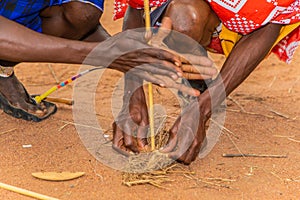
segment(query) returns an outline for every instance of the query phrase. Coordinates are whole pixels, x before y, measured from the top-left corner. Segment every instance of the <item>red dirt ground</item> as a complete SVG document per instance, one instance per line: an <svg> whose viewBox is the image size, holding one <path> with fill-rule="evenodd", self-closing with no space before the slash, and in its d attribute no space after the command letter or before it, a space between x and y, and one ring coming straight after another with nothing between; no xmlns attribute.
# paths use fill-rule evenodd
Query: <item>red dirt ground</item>
<svg viewBox="0 0 300 200"><path fill-rule="evenodd" d="M89 154L79 138L74 125L68 125L62 129L65 121L72 121L72 107L65 105L58 104L58 112L47 120L37 123L15 119L1 112L0 119L2 126L0 132L0 182L9 184L61 199L69 200L96 199L300 199L300 193L300 108L300 67L300 50L298 50L292 63L288 65L278 61L275 56L271 56L263 62L241 86L231 94L231 98L240 104L249 113L240 113L232 111L242 109L232 100L227 101L228 106L225 127L232 131L238 138L222 134L219 141L211 153L203 159L198 159L190 165L190 169L196 172L195 178L219 178L233 180L225 183L231 188L208 185L200 181L192 180L182 176L174 176L175 181L164 185L171 190L160 189L150 185L142 185L129 188L121 184L121 172L112 169L102 164ZM56 83L49 70L48 64L31 63L17 65L17 75L31 93L37 94L45 91ZM110 130L112 121L111 109L109 95L113 88L113 84L122 74L107 70L104 75L96 96L97 110L104 130ZM31 173L41 171L84 171L87 175L74 180L62 182L51 182L39 180L31 176ZM77 73L78 66L73 65L50 64L60 82ZM239 153L237 147L244 153L267 154L287 154L287 158L223 158L222 153ZM107 3L105 14L102 20L105 27L112 33L120 31L121 21L111 22L111 5ZM15 193L0 189L0 199L12 200L25 199L32 199ZM171 115L176 118L176 102L169 98L164 101L165 90L161 89L162 104L171 108ZM53 94L53 96L71 98L73 84ZM218 66L224 61L222 56L213 56ZM31 144L32 148L22 148L26 144ZM12 131L1 134L12 129Z"/></svg>

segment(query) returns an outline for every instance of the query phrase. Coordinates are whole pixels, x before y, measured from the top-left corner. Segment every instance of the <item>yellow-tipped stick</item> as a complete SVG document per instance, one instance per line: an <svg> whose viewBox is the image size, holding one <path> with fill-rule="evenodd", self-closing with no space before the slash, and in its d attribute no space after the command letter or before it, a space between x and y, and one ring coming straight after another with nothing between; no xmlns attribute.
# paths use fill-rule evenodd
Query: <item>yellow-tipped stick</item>
<svg viewBox="0 0 300 200"><path fill-rule="evenodd" d="M155 141L154 124L154 117L153 100L153 87L152 83L149 83L148 85L149 111L149 119L150 133L151 145L151 149L152 151L155 150ZM149 32L151 31L150 14L150 9L149 0L144 0L144 7L145 19L145 23L146 31Z"/></svg>
<svg viewBox="0 0 300 200"><path fill-rule="evenodd" d="M35 99L36 103L39 103L37 104L41 103L41 101L47 97L47 96L51 94L58 89L57 86L55 86L51 88L47 91L39 96L36 96Z"/></svg>

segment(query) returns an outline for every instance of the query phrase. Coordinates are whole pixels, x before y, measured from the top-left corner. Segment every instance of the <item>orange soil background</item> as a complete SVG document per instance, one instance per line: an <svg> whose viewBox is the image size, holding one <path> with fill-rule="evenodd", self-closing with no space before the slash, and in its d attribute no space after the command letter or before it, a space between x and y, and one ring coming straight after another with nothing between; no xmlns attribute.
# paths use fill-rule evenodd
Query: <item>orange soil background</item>
<svg viewBox="0 0 300 200"><path fill-rule="evenodd" d="M2 126L0 133L0 182L9 184L61 199L83 200L108 199L300 199L300 124L300 102L300 50L298 50L291 64L287 65L281 62L273 55L261 63L258 67L244 83L231 94L231 100L227 100L228 109L224 126L233 132L237 137L229 136L224 133L211 153L203 159L198 159L190 165L190 170L197 172L195 178L220 178L233 180L226 183L230 188L219 187L208 185L200 181L190 180L183 176L173 176L174 181L163 185L171 189L166 190L147 185L128 187L122 185L121 172L112 169L102 164L89 154L81 142L73 125L65 125L64 121L72 122L72 106L58 104L58 112L47 120L37 123L15 119L0 111L0 122ZM24 63L17 66L17 75L31 93L37 94L45 91L56 84L47 64L33 63ZM110 96L116 82L123 74L107 70L104 74L97 91L96 101L97 107L96 111L103 129L110 131L112 120ZM84 171L87 175L74 180L62 182L51 182L39 180L31 176L31 173L41 171ZM178 113L178 106L174 99L167 98L168 91L161 89L155 91L155 100L167 107L171 117L176 117ZM119 32L121 28L121 21L112 22L112 2L107 1L102 21L103 25L113 34ZM76 73L79 67L75 65L50 64L59 80L63 81ZM244 153L289 155L287 158L223 158L222 153L239 153L237 147ZM0 199L13 200L32 199L9 191L0 189ZM73 84L51 95L58 97L71 98ZM212 55L218 67L225 60L222 56ZM234 112L243 108L248 113ZM22 148L27 144L31 144L32 148Z"/></svg>

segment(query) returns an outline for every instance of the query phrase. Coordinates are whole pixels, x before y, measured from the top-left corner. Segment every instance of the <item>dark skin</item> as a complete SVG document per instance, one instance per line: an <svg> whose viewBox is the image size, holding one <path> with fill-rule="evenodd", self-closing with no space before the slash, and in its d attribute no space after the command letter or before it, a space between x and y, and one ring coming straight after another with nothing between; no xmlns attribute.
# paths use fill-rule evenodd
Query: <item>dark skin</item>
<svg viewBox="0 0 300 200"><path fill-rule="evenodd" d="M282 26L277 24L268 24L263 27L247 35L243 36L233 49L223 66L218 77L210 88L200 95L196 101L191 103L176 120L169 132L170 134L167 144L161 152L166 153L171 157L185 164L189 164L195 160L200 151L201 146L205 136L205 125L207 121L211 116L213 109L218 107L232 91L240 85L251 73L265 57L272 47L278 36ZM213 12L204 1L196 0L174 0L169 6L165 14L168 17L172 20L172 28L183 33L187 34L192 37L205 47L211 42L209 37L217 24L218 19ZM146 105L142 105L143 101L139 102L132 102L135 104L140 104L140 107L145 107ZM132 151L136 147L129 146L126 151ZM147 119L143 115L140 119ZM120 138L119 133L114 136ZM140 115L144 112L139 112Z"/></svg>
<svg viewBox="0 0 300 200"><path fill-rule="evenodd" d="M43 33L38 33L27 28L12 21L0 16L0 27L5 27L0 29L0 40L1 48L6 50L0 52L0 64L4 66L13 66L20 62L54 62L76 64L81 64L84 60L86 64L96 66L105 65L112 69L124 72L132 70L134 75L146 80L162 86L174 87L179 89L183 86L176 84L175 80L183 74L180 57L164 50L151 48L146 44L146 40L143 33L129 32L112 37L108 34L98 21L103 12L91 5L78 2L71 2L59 6L55 6L44 9L40 14L43 21L42 25ZM15 75L8 78L0 78L0 92L14 105L31 113L43 116L47 111L43 105L36 106L29 102L24 88ZM184 87L185 91L196 96L199 95L194 89ZM103 45L90 55L88 60L85 59L98 44ZM133 42L141 50L130 49ZM115 60L111 63L111 59L106 56L108 51ZM117 52L128 52L120 56ZM141 67L134 68L143 64L148 64ZM167 83L165 77L169 77Z"/></svg>
<svg viewBox="0 0 300 200"><path fill-rule="evenodd" d="M123 99L123 108L115 122L113 124L113 131L114 135L113 140L113 148L121 154L128 155L132 152L136 153L146 151L149 149L146 138L147 134L147 126L149 125L148 110L146 103L145 96L142 84L142 80L128 75L125 81L125 87L124 89L125 93ZM217 70L212 67L200 67L188 65L183 63L182 68L184 72L188 71L189 73L184 73L183 76L195 79L201 79L210 78L216 74ZM123 30L132 29L144 26L143 15L143 11L134 9L129 7L124 19ZM151 45L160 47L161 41L170 33L166 30L170 29L172 24L170 20L165 19L157 35L155 35ZM183 52L187 52L183 49L174 49ZM184 88L180 89L186 93L189 92ZM177 40L176 42L177 46L180 46ZM205 66L211 66L208 62ZM133 136L132 133L136 133L136 136ZM189 61L194 59L189 57ZM200 70L201 74L198 74ZM200 55L202 57L201 52Z"/></svg>

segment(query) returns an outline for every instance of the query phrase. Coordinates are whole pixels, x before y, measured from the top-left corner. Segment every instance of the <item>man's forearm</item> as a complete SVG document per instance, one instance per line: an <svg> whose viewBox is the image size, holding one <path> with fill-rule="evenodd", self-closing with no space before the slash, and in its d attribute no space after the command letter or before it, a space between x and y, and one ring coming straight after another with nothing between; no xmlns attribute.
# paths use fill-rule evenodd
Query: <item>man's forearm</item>
<svg viewBox="0 0 300 200"><path fill-rule="evenodd" d="M0 54L0 60L3 60L15 62L59 62L79 64L82 63L85 58L95 47L99 43L94 43L77 41L60 38L39 33L33 31L25 27L5 18L0 15L0 45L1 49Z"/></svg>
<svg viewBox="0 0 300 200"><path fill-rule="evenodd" d="M215 108L222 103L229 94L242 83L266 56L272 47L278 36L282 25L269 24L264 27L248 35L242 37L236 45L227 59L222 68L219 76L215 82L210 88L209 90L202 94L199 98L201 108L205 110L204 112L206 115L210 115L211 109Z"/></svg>

